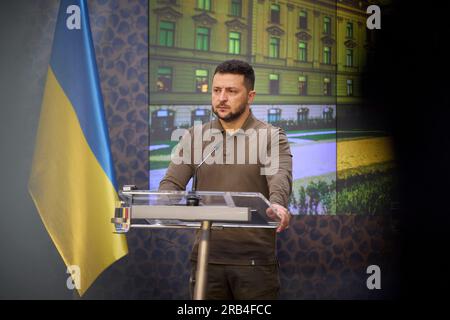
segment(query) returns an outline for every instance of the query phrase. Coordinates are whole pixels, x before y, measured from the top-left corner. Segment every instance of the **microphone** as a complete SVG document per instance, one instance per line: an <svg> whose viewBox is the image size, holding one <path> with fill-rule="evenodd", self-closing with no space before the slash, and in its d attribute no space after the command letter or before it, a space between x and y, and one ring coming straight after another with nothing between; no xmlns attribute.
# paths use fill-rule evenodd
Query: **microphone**
<svg viewBox="0 0 450 320"><path fill-rule="evenodd" d="M214 147L202 161L195 167L193 176L193 180L192 184L191 189L188 193L187 200L187 206L198 206L200 198L196 195L197 187L197 174L198 170L209 157L211 156L214 151L217 151L222 143L222 141L219 141Z"/></svg>
<svg viewBox="0 0 450 320"><path fill-rule="evenodd" d="M191 191L194 192L196 191L197 187L197 172L200 167L212 154L213 152L218 150L220 146L221 143L220 142L216 144L211 152L209 152L207 156L200 162L200 164L195 167L193 177L193 181Z"/></svg>

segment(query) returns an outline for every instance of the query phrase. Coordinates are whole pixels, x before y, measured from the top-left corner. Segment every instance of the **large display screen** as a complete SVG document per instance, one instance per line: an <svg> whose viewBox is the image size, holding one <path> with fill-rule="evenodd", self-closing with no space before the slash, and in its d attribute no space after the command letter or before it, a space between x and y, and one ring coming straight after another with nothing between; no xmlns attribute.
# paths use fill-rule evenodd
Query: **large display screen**
<svg viewBox="0 0 450 320"><path fill-rule="evenodd" d="M236 59L247 61L254 67L256 78L255 87L256 97L250 108L255 117L283 129L287 135L293 157L293 190L289 206L293 214L384 214L395 205L395 161L389 136L379 125L364 120L371 117L363 112L362 82L371 47L376 46L376 41L365 25L367 17L365 11L356 4L335 3L331 6L309 0L278 3L266 1L214 1L214 7L201 8L197 5L211 2L182 1L179 6L170 8L155 1L150 1L150 18L149 69L150 104L149 109L150 139L150 164L149 185L151 190L156 190L170 162L170 155L177 142L170 138L175 129L192 127L195 121L208 122L215 118L211 110L211 86L216 66L225 60Z"/></svg>

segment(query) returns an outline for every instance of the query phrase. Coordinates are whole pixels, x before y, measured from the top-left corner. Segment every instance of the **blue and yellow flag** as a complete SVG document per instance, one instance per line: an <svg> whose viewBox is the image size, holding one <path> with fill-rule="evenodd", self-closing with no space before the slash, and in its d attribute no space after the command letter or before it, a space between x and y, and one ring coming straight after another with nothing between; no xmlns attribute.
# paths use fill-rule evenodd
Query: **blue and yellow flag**
<svg viewBox="0 0 450 320"><path fill-rule="evenodd" d="M74 281L80 295L83 295L100 273L115 261L127 254L127 246L125 237L114 233L114 227L110 220L114 214L115 201L117 201L116 184L109 143L109 139L89 22L86 0L62 0L60 4L43 100L29 185L29 190L39 213L49 234L67 266L77 266L79 282Z"/></svg>

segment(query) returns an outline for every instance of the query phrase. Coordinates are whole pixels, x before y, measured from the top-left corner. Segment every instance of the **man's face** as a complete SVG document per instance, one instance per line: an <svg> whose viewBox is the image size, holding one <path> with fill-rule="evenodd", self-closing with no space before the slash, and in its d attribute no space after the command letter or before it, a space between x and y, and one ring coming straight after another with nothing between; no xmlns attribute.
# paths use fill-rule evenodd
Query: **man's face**
<svg viewBox="0 0 450 320"><path fill-rule="evenodd" d="M213 78L212 99L212 109L214 113L220 119L227 122L230 122L239 118L246 110L253 101L255 95L255 91L248 91L244 83L244 75L227 73L216 73Z"/></svg>

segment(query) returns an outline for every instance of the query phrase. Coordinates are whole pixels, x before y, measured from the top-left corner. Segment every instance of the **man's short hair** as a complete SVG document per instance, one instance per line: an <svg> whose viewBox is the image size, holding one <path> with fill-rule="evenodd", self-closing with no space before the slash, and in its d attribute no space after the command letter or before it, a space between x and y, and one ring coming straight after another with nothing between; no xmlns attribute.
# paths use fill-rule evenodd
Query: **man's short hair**
<svg viewBox="0 0 450 320"><path fill-rule="evenodd" d="M251 65L244 61L238 60L227 60L217 66L215 70L214 75L217 73L225 74L226 73L236 74L240 74L244 76L244 83L248 91L254 90L255 76L254 71Z"/></svg>

